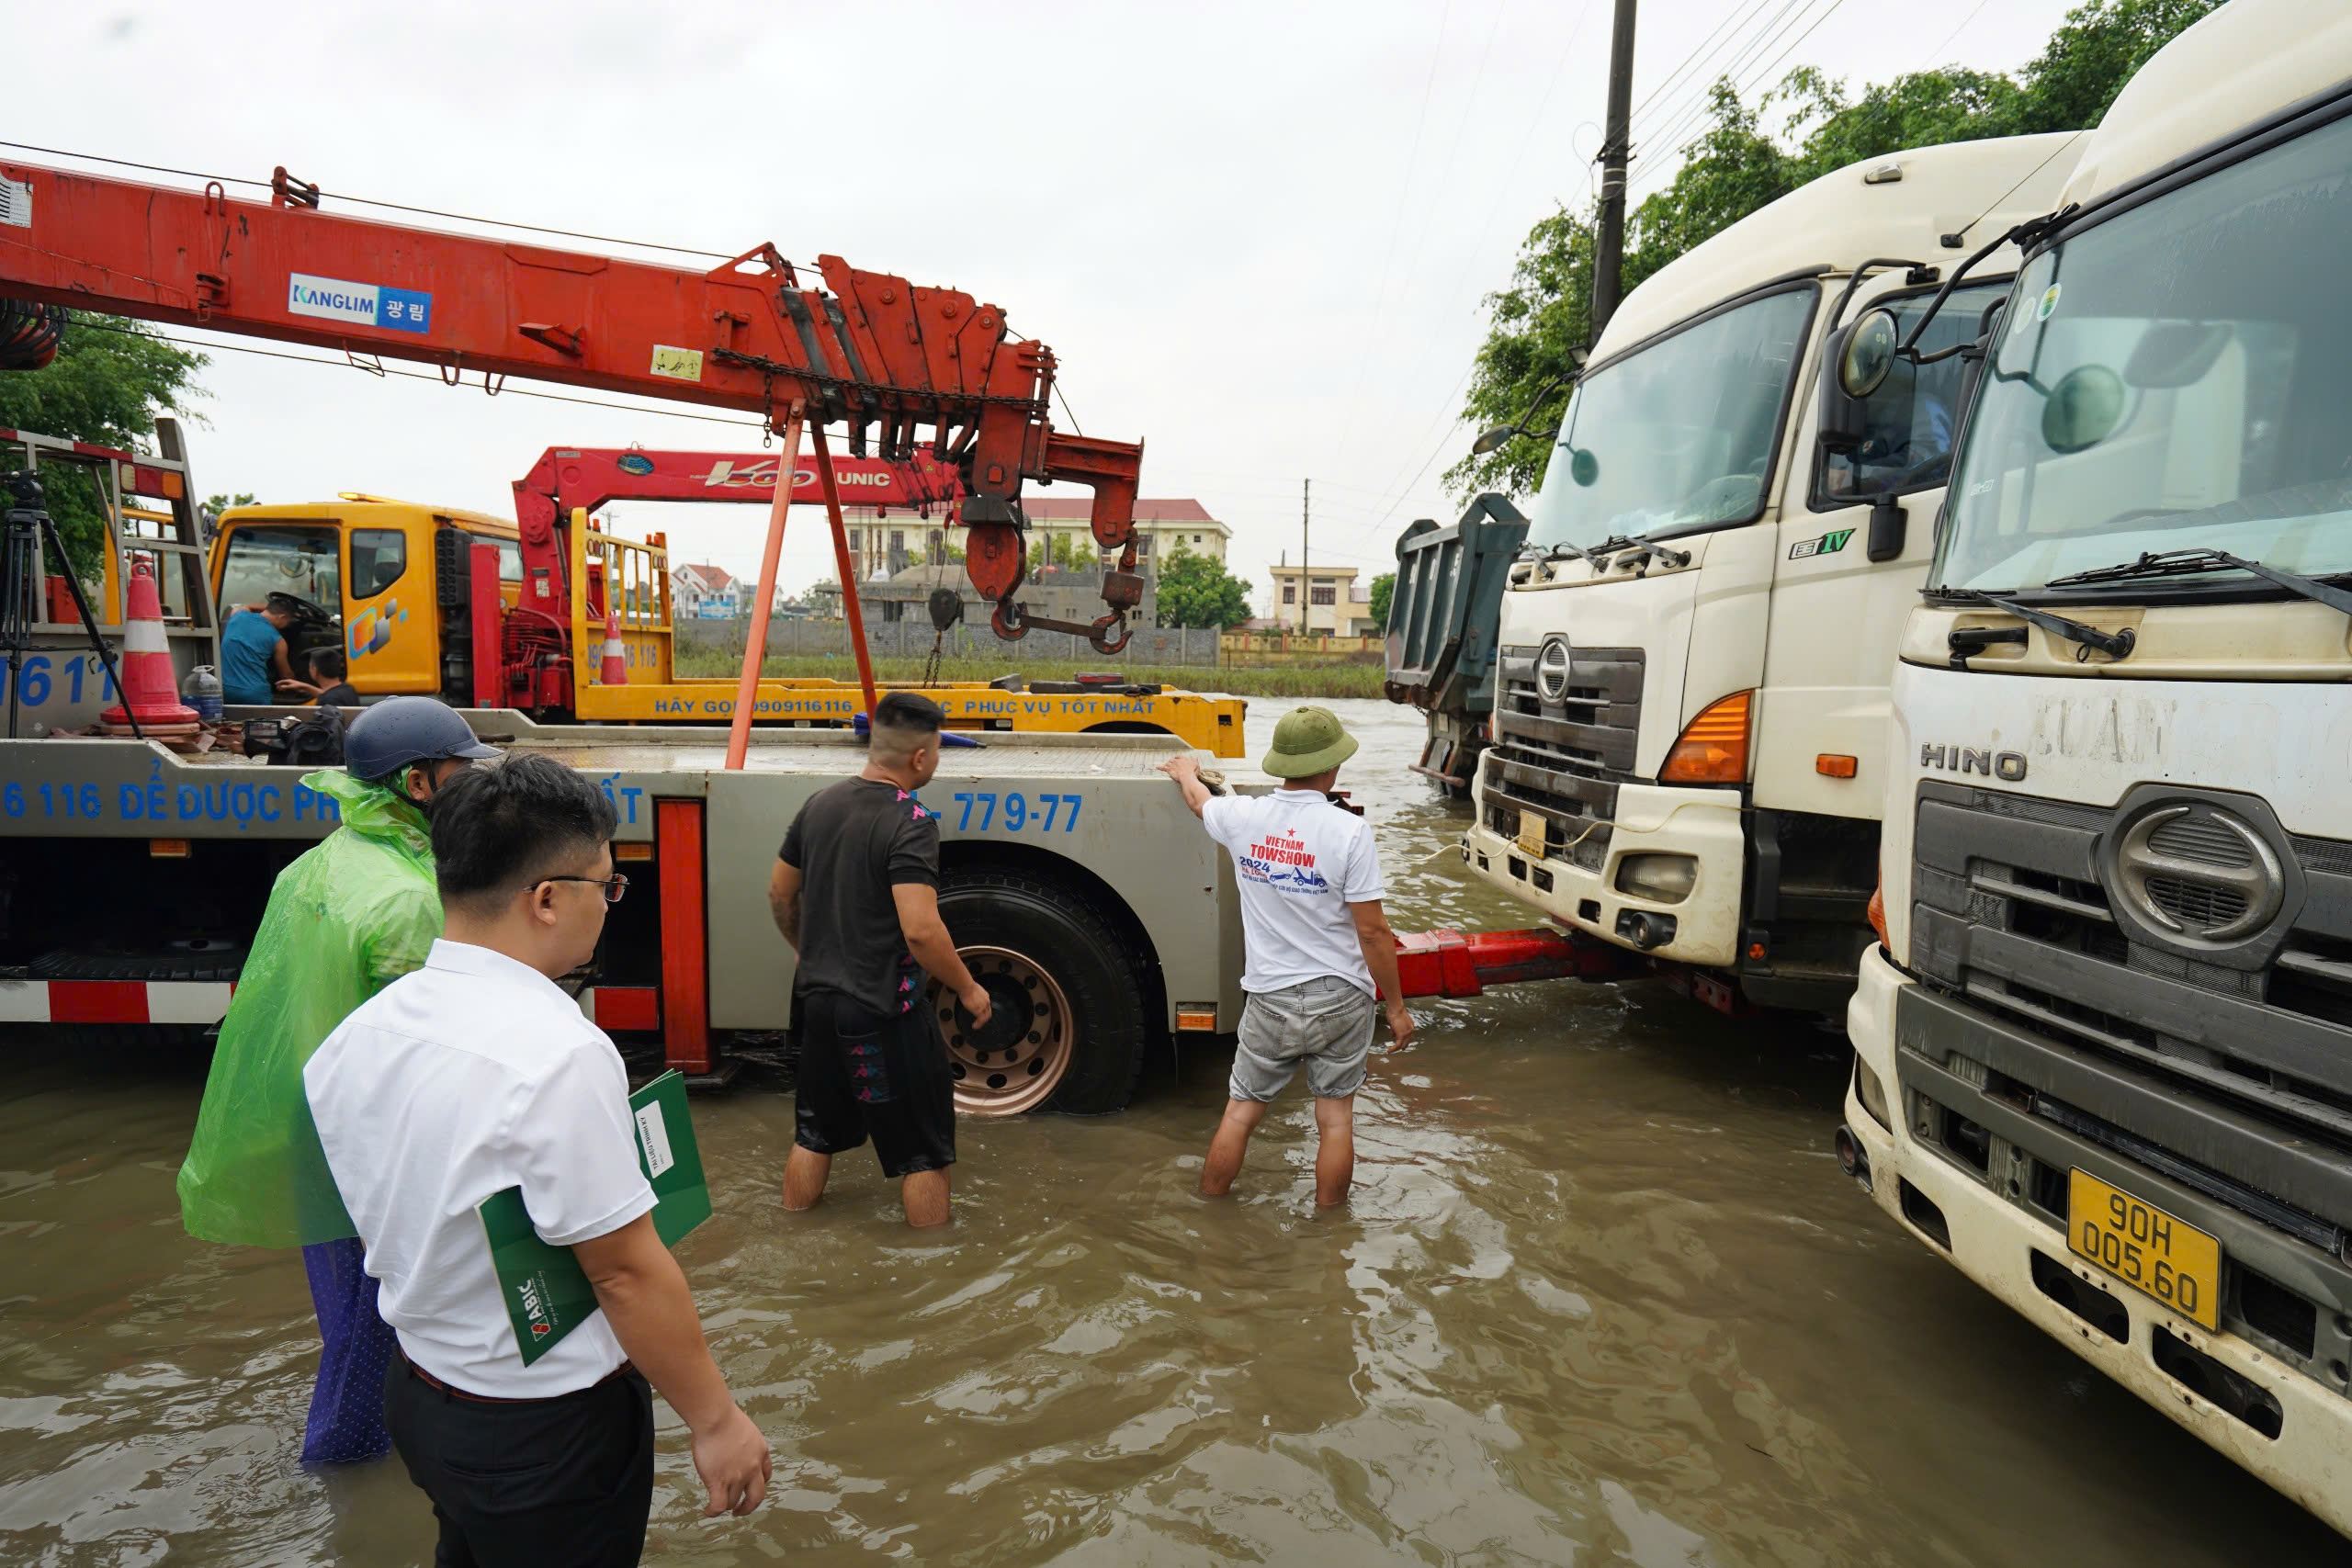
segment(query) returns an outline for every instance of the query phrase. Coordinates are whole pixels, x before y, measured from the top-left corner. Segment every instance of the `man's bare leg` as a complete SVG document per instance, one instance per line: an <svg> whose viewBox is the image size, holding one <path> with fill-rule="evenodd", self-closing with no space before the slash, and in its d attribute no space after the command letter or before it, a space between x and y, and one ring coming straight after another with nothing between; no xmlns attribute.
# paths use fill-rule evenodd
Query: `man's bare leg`
<svg viewBox="0 0 2352 1568"><path fill-rule="evenodd" d="M908 1173L901 1180L902 1203L908 1224L913 1228L929 1228L945 1224L950 1217L951 1178L949 1168Z"/></svg>
<svg viewBox="0 0 2352 1568"><path fill-rule="evenodd" d="M1318 1140L1316 1159L1317 1204L1320 1208L1335 1207L1346 1202L1351 1190L1354 1160L1352 1135L1352 1096L1316 1099L1315 1109Z"/></svg>
<svg viewBox="0 0 2352 1568"><path fill-rule="evenodd" d="M1249 1140L1269 1108L1266 1103L1237 1098L1229 1100L1204 1160L1199 1190L1206 1197L1227 1196L1242 1166Z"/></svg>
<svg viewBox="0 0 2352 1568"><path fill-rule="evenodd" d="M788 1213L809 1210L821 1198L829 1177L831 1156L816 1153L796 1144L790 1151L783 1179L782 1205Z"/></svg>

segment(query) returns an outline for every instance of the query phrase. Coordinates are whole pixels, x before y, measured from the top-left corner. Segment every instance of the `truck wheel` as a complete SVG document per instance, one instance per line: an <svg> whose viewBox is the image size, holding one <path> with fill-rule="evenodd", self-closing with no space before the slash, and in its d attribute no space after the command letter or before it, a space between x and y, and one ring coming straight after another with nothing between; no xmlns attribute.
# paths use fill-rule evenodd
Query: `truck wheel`
<svg viewBox="0 0 2352 1568"><path fill-rule="evenodd" d="M954 997L934 980L926 996L949 1050L959 1113L1006 1117L1039 1109L1082 1114L1114 1112L1127 1105L1140 1074L1148 1033L1131 956L1111 919L1069 889L1043 880L991 871L951 876L939 891L940 913L974 977L990 992L994 1014L987 1026L975 1032Z"/></svg>

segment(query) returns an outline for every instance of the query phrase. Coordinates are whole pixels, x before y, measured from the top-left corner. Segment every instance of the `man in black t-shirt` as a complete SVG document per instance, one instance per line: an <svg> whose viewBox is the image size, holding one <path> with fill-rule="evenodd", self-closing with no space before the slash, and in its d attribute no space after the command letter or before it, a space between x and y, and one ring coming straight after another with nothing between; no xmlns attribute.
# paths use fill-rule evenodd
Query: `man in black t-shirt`
<svg viewBox="0 0 2352 1568"><path fill-rule="evenodd" d="M771 876L770 902L778 929L797 953L793 1028L798 1048L795 1142L783 1179L783 1203L788 1211L807 1210L821 1198L832 1156L873 1139L885 1176L899 1179L908 1222L919 1227L947 1221L954 1149L953 1086L945 1047L926 997L927 976L938 978L961 1005L967 1032L987 1024L990 999L959 958L937 909L939 823L913 794L936 774L942 709L914 693L893 692L873 712L869 761L858 777L830 786L808 799L790 826Z"/></svg>

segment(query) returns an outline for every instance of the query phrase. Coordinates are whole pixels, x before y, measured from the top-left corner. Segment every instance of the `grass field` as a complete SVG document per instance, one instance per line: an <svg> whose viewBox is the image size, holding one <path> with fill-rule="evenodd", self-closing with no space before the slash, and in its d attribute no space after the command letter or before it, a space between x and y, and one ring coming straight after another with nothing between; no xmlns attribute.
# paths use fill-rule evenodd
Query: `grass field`
<svg viewBox="0 0 2352 1568"><path fill-rule="evenodd" d="M1251 668L1197 666L1128 666L1116 660L1080 661L1027 660L1014 653L1000 659L950 659L942 661L943 681L988 681L1014 671L1032 681L1069 681L1082 671L1116 671L1131 682L1250 697L1380 697L1384 671L1380 666L1366 664L1301 665ZM854 682L857 672L847 653L831 656L771 657L763 662L763 673L772 678L811 677ZM732 675L740 670L740 658L715 651L684 650L678 655L678 674L703 677ZM874 671L879 681L915 681L922 678L923 660L916 659L879 659Z"/></svg>

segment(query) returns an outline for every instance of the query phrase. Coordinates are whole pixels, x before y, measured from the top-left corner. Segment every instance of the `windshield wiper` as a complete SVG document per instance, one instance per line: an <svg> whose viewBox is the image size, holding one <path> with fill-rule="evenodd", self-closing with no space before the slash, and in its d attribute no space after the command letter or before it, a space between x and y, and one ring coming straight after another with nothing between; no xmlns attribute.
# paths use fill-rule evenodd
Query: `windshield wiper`
<svg viewBox="0 0 2352 1568"><path fill-rule="evenodd" d="M2082 622L2025 605L2011 599L1976 590L1940 588L1928 591L1934 597L1982 604L2000 610L2058 637L2080 645L2086 652L2095 649L2119 660L2129 656L2137 642L2135 633L2129 627L2110 634ZM1953 669L1966 669L1968 660L1996 642L2024 642L2022 628L1956 627L1948 634L1948 644Z"/></svg>
<svg viewBox="0 0 2352 1568"><path fill-rule="evenodd" d="M2135 561L2069 574L2051 580L2047 587L2064 587L2175 575L2196 574L2235 569L2245 571L2301 596L2352 616L2352 592L2318 580L2210 547L2194 547L2165 552L2143 552Z"/></svg>
<svg viewBox="0 0 2352 1568"><path fill-rule="evenodd" d="M1645 562L1655 559L1673 567L1686 567L1692 558L1690 551L1678 550L1659 545L1644 536L1613 536L1594 547L1588 559L1600 556L1611 556L1626 551L1639 551Z"/></svg>

